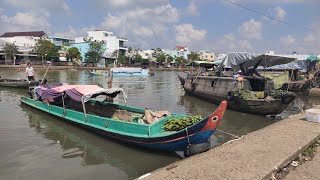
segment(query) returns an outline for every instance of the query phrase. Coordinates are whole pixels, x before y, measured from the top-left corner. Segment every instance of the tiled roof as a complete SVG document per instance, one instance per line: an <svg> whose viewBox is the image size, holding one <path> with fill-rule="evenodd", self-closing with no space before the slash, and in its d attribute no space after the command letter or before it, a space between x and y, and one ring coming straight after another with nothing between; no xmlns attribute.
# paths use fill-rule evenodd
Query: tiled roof
<svg viewBox="0 0 320 180"><path fill-rule="evenodd" d="M1 35L0 37L9 37L24 36L40 37L41 37L45 35L46 35L46 33L42 31L30 31L28 32L7 32Z"/></svg>

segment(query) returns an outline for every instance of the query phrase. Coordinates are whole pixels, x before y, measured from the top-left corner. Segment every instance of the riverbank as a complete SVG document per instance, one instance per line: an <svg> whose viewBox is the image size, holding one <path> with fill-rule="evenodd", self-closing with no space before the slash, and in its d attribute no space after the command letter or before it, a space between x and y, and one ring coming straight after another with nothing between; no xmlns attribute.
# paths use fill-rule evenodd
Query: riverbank
<svg viewBox="0 0 320 180"><path fill-rule="evenodd" d="M315 151L312 154L313 158L308 159L308 161L307 161L302 164L299 164L302 162L298 162L298 164L296 160L296 167L283 178L285 180L318 180L320 176L320 170L319 172L320 163L319 144L320 140L316 141L318 142L311 148L315 148L311 151Z"/></svg>
<svg viewBox="0 0 320 180"><path fill-rule="evenodd" d="M103 70L106 68L102 67L94 67L76 66L50 66L49 70L67 70L71 69L84 70L88 70L99 69ZM161 68L151 67L148 69L156 71L185 71L192 70L189 68ZM22 65L0 65L0 70L1 68L5 69L16 70L21 70L27 67L26 66L25 64ZM36 70L40 70L47 69L48 66L44 65L33 65L32 67Z"/></svg>
<svg viewBox="0 0 320 180"><path fill-rule="evenodd" d="M273 175L292 161L305 149L317 139L320 137L320 123L309 122L305 120L303 113L295 116L285 119L260 130L250 133L239 140L224 144L207 152L180 161L150 173L151 174L144 179L247 179L270 179Z"/></svg>

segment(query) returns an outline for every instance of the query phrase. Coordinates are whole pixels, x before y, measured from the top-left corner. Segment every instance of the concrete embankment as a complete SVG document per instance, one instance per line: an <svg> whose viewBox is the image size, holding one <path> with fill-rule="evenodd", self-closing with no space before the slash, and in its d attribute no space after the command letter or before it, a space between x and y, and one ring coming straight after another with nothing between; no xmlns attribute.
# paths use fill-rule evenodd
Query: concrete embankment
<svg viewBox="0 0 320 180"><path fill-rule="evenodd" d="M83 69L103 69L105 68L95 67L84 67L68 66L50 66L49 70L57 70L78 69L82 70ZM0 70L1 68L4 69L20 70L24 70L26 67L26 65L0 65ZM37 70L45 70L49 67L44 65L42 65L44 66L40 65L33 65L32 67Z"/></svg>
<svg viewBox="0 0 320 180"><path fill-rule="evenodd" d="M211 179L246 180L269 179L273 173L284 167L298 156L301 152L318 138L320 137L320 123L309 122L305 120L302 114L300 114L275 123L267 127L249 134L245 136L241 139L224 144L207 152L190 157L150 173L151 174L143 179Z"/></svg>
<svg viewBox="0 0 320 180"><path fill-rule="evenodd" d="M91 70L96 69L100 69L104 70L106 68L102 67L95 67L77 66L50 66L50 69L48 70L60 70L75 69L84 70L86 69ZM189 68L161 68L151 67L148 69L156 71L185 71L192 70ZM26 65L24 64L22 65L0 65L0 70L1 68L5 69L20 70L27 68L26 67ZM39 70L47 69L48 66L44 65L32 65L33 68L37 70L41 69Z"/></svg>

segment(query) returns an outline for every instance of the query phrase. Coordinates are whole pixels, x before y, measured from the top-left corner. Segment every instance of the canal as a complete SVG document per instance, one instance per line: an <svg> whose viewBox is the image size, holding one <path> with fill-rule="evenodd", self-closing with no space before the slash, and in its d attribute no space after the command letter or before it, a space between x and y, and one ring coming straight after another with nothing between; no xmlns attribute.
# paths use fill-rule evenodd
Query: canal
<svg viewBox="0 0 320 180"><path fill-rule="evenodd" d="M123 144L107 139L83 129L67 123L59 119L21 104L19 100L21 96L27 96L26 90L7 88L0 87L0 162L0 173L1 179L22 179L26 180L33 179L75 179L79 180L90 179L132 179L181 159L176 153L163 153L141 149ZM213 104L184 94L175 72L171 71L156 71L154 76L144 77L114 77L112 86L124 88L128 97L128 105L156 110L167 110L173 113L192 114L205 116L214 111L217 106ZM218 128L219 129L240 136L262 128L277 121L262 117L228 110ZM49 71L47 75L48 82L65 82L71 84L95 84L106 86L107 78L98 76L90 76L86 70L64 70L62 71ZM17 78L25 78L24 70L10 70L0 69L0 75L4 77ZM232 139L228 135L217 132L211 139L213 145L218 145ZM45 71L37 71L35 77L41 80ZM122 103L122 97L117 97L115 101Z"/></svg>

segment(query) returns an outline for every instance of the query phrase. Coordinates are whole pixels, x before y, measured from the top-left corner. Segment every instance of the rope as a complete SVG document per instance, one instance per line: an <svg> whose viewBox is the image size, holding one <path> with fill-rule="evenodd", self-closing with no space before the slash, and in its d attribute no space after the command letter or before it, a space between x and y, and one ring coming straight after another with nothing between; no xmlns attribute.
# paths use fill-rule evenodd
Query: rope
<svg viewBox="0 0 320 180"><path fill-rule="evenodd" d="M188 129L187 128L185 129L187 134L188 144L191 145L188 132Z"/></svg>
<svg viewBox="0 0 320 180"><path fill-rule="evenodd" d="M243 138L244 136L242 134L242 136L236 139L234 139L230 140L223 144L227 144L230 143L234 141L237 141Z"/></svg>
<svg viewBox="0 0 320 180"><path fill-rule="evenodd" d="M239 139L240 137L236 135L230 133L217 129L215 130L223 133L224 133L233 137L236 139Z"/></svg>

